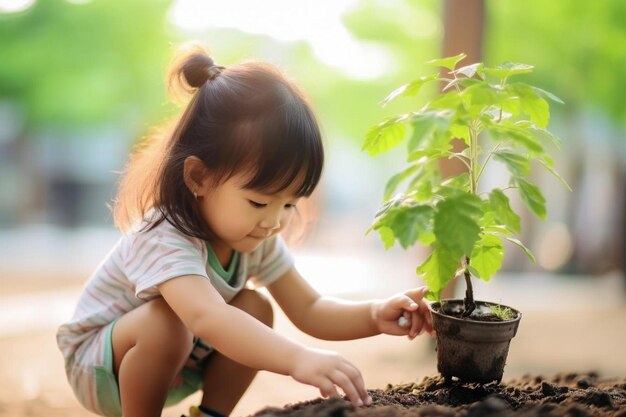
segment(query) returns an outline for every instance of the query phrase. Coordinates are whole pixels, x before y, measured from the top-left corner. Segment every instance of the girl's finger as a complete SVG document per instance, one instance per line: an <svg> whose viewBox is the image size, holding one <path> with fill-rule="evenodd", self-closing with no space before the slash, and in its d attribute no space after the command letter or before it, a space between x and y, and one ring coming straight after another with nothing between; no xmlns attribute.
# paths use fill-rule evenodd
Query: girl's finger
<svg viewBox="0 0 626 417"><path fill-rule="evenodd" d="M414 311L418 309L420 307L419 306L413 299L409 297L405 297L404 299L405 303L405 308L409 310L410 311Z"/></svg>
<svg viewBox="0 0 626 417"><path fill-rule="evenodd" d="M434 330L432 322L432 317L431 319L429 312L428 314L425 318L424 316L424 331L429 332L427 333L432 334L433 330Z"/></svg>
<svg viewBox="0 0 626 417"><path fill-rule="evenodd" d="M398 322L399 327L406 329L410 328L411 324L411 313L404 311L402 316L399 317Z"/></svg>
<svg viewBox="0 0 626 417"><path fill-rule="evenodd" d="M417 303L420 300L422 300L425 294L428 290L428 287L423 286L409 291L405 292L405 295L409 297L414 301Z"/></svg>
<svg viewBox="0 0 626 417"><path fill-rule="evenodd" d="M397 310L407 310L412 311L418 309L418 306L413 299L403 294L394 297L390 300L389 305L392 309Z"/></svg>
<svg viewBox="0 0 626 417"><path fill-rule="evenodd" d="M415 317L411 318L417 322L417 326L414 327L413 332L413 336L415 337L421 334L426 324L424 318L421 314L417 313L415 313Z"/></svg>
<svg viewBox="0 0 626 417"><path fill-rule="evenodd" d="M419 306L419 310L423 317L426 323L428 328L432 329L433 324L432 321L432 317L430 313L430 309L428 303L422 299L416 302Z"/></svg>
<svg viewBox="0 0 626 417"><path fill-rule="evenodd" d="M354 384L347 375L336 368L329 376L332 382L337 386L339 386L348 398L354 405L359 406L363 405L364 403L357 389Z"/></svg>
<svg viewBox="0 0 626 417"><path fill-rule="evenodd" d="M348 362L345 362L340 368L350 379L357 390L360 397L364 404L369 405L371 400L365 388L365 384L361 373L355 366Z"/></svg>
<svg viewBox="0 0 626 417"><path fill-rule="evenodd" d="M409 331L409 336L412 338L416 337L418 333L418 328L422 327L421 326L421 320L422 322L420 315L416 312L411 314L411 327Z"/></svg>
<svg viewBox="0 0 626 417"><path fill-rule="evenodd" d="M325 379L318 384L317 385L320 390L321 395L325 398L330 397L335 397L339 398L341 396L340 395L336 388L334 383L329 379Z"/></svg>

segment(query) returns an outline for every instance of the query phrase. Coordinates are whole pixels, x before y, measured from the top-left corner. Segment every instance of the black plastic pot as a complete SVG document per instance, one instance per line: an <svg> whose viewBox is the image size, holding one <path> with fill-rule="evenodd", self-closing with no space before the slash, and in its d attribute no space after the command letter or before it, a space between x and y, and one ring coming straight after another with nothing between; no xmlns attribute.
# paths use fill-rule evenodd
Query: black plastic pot
<svg viewBox="0 0 626 417"><path fill-rule="evenodd" d="M489 307L497 304L480 301L476 301L477 308L469 318L458 317L463 310L463 299L449 299L431 304L431 310L434 328L437 333L437 348L438 370L444 378L449 380L455 377L463 381L485 383L493 381L501 381L511 339L515 336L521 317L521 313L509 307L515 314L515 318L505 321L481 321L474 319L491 311ZM442 302L444 307L445 315L441 310Z"/></svg>

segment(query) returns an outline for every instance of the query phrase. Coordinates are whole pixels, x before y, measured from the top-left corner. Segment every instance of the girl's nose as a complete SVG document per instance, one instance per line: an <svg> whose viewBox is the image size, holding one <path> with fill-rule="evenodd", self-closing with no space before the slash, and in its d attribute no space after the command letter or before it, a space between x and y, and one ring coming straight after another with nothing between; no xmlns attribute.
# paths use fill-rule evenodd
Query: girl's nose
<svg viewBox="0 0 626 417"><path fill-rule="evenodd" d="M271 230L276 229L280 227L280 215L278 214L273 214L268 216L267 216L261 220L259 226L265 229L269 229Z"/></svg>

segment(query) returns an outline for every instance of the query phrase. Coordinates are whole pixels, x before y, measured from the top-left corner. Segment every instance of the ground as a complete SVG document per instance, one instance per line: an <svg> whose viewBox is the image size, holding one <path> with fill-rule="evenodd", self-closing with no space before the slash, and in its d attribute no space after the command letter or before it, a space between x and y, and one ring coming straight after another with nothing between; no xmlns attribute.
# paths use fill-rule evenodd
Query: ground
<svg viewBox="0 0 626 417"><path fill-rule="evenodd" d="M296 404L282 408L265 408L253 417L419 417L626 417L626 379L601 379L596 373L580 374L569 373L548 378L528 375L518 379L501 383L473 384L445 381L440 377L425 377L421 382L397 385L370 391L373 401L370 406L356 408L344 399L315 400Z"/></svg>
<svg viewBox="0 0 626 417"><path fill-rule="evenodd" d="M623 359L623 348L626 344L626 305L622 294L614 295L620 288L598 281L589 286L595 290L594 300L561 291L553 304L537 305L522 299L511 302L524 312L517 336L512 341L504 377L505 382L527 374L549 376L557 374L597 372L600 376L610 378L624 378L626 374L626 363ZM12 417L30 415L74 417L94 415L84 410L73 397L64 375L61 355L56 347L54 338L56 327L48 318L49 313L43 312L31 327L24 324L18 329L0 329L0 417ZM412 342L400 337L382 336L347 342L327 342L314 339L302 334L289 323L278 311L276 327L280 332L311 346L335 350L349 358L362 371L368 390L384 390L388 384L418 384L426 377L436 377L434 345L425 335ZM317 398L319 393L313 388L299 384L288 377L261 372L232 415L249 416L269 406L277 407ZM12 307L16 299L25 295L34 303L45 303L67 290L67 294L76 294L80 287L76 282L59 280L55 285L30 284L26 281L6 281L1 282L0 305L5 322L14 322L17 315L23 315L17 307ZM199 403L199 393L176 406L164 410L163 417L177 417L187 412L189 405ZM537 286L541 291L530 288L529 292L544 298L555 283L541 279ZM384 295L386 291L396 291L390 286L375 294L349 294L349 298L360 299ZM512 294L502 294L505 300L520 296L522 289L510 284ZM576 288L576 282L568 283L568 288ZM592 294L584 290L581 294Z"/></svg>

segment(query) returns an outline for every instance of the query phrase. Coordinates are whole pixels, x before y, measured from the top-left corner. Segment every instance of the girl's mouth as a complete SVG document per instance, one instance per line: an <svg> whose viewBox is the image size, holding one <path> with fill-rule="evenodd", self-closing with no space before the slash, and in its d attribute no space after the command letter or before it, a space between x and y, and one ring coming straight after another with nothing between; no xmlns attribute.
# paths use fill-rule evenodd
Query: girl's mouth
<svg viewBox="0 0 626 417"><path fill-rule="evenodd" d="M259 239L261 240L266 239L272 235L270 234L262 236L258 236L250 234L248 236L255 239Z"/></svg>

